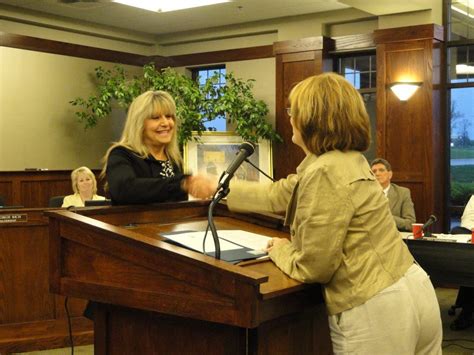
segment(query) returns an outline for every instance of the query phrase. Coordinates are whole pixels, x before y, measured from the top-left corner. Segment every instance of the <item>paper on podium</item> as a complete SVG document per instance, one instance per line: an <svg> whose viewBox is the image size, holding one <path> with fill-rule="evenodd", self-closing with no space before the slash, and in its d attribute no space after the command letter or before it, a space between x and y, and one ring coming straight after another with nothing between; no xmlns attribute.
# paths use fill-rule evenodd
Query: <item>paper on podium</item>
<svg viewBox="0 0 474 355"><path fill-rule="evenodd" d="M218 230L221 254L221 259L227 261L234 262L242 260L257 258L267 254L265 250L268 242L271 238L267 236L240 230ZM212 237L212 233L208 232L205 243L205 250L203 250L203 242L205 231L175 231L177 232L163 233L161 235L173 243L207 255L214 256L215 252L214 242Z"/></svg>

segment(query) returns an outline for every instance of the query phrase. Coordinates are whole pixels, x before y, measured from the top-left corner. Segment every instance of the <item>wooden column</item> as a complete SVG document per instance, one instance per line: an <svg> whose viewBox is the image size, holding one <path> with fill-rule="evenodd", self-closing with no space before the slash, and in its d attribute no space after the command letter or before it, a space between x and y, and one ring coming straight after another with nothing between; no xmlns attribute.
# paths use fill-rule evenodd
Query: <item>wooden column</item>
<svg viewBox="0 0 474 355"><path fill-rule="evenodd" d="M379 30L375 31L374 37L377 47L377 155L386 159L393 165L393 182L409 188L414 202L418 222L425 222L430 214L435 214L440 220L434 228L439 231L445 226L446 194L445 188L446 146L445 132L447 128L444 109L441 71L443 31L441 26L431 24L408 27ZM399 81L407 81L422 82L421 86L408 101L400 101L389 88L390 84Z"/></svg>
<svg viewBox="0 0 474 355"><path fill-rule="evenodd" d="M313 75L332 70L332 62L329 58L328 52L334 48L334 40L323 37L312 37L303 39L278 42L274 43L273 49L276 60L276 129L283 139L283 143L274 143L274 158L273 162L275 179L281 178L296 172L296 168L304 157L303 151L291 142L292 131L288 115L287 114L285 108L289 106L288 101L288 95L294 85L306 78Z"/></svg>

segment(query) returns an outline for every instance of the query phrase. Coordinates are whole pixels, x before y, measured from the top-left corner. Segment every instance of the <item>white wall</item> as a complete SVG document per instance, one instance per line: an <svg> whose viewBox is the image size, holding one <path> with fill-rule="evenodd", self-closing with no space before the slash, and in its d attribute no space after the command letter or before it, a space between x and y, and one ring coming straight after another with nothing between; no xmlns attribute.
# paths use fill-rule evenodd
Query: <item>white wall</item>
<svg viewBox="0 0 474 355"><path fill-rule="evenodd" d="M74 107L70 105L69 101L79 96L86 97L95 91L91 75L96 66L111 67L111 64L97 61L10 48L0 46L0 171L21 170L32 167L55 169L72 169L83 164L95 169L101 166L100 160L111 141L116 140L120 134L123 123L124 112L117 113L106 119L95 128L85 131L74 115ZM136 67L126 66L128 70L138 72Z"/></svg>

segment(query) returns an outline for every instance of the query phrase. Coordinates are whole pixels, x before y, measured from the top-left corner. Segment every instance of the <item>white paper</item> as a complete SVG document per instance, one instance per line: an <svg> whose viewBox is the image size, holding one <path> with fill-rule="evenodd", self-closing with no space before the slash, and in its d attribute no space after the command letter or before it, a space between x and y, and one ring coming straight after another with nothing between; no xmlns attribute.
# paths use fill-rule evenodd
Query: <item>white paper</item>
<svg viewBox="0 0 474 355"><path fill-rule="evenodd" d="M252 250L256 250L261 251L266 249L267 243L271 238L267 236L239 230L218 230L217 232L219 237L220 247L221 251L241 249L248 248ZM199 252L203 252L202 248L205 231L185 231L181 232L176 232L161 234L165 237L191 249L195 250ZM206 238L205 247L205 251L206 253L215 251L212 233L209 231Z"/></svg>

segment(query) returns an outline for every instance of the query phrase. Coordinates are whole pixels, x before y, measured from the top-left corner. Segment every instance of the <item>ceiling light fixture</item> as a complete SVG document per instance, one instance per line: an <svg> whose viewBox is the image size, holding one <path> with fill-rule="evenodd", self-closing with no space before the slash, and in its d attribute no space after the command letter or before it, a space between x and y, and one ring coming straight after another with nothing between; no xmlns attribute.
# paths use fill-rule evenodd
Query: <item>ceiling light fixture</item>
<svg viewBox="0 0 474 355"><path fill-rule="evenodd" d="M134 7L140 8L146 10L157 12L167 12L191 8L211 5L233 1L231 0L175 0L171 1L167 0L113 0L113 2Z"/></svg>
<svg viewBox="0 0 474 355"><path fill-rule="evenodd" d="M416 91L422 84L421 82L395 82L389 85L390 88L394 93L400 101L407 101Z"/></svg>

